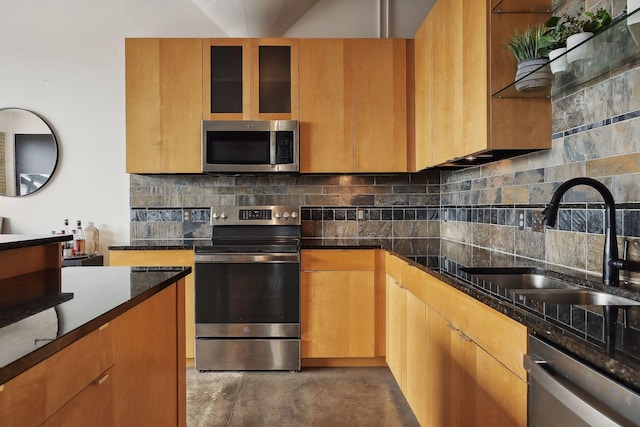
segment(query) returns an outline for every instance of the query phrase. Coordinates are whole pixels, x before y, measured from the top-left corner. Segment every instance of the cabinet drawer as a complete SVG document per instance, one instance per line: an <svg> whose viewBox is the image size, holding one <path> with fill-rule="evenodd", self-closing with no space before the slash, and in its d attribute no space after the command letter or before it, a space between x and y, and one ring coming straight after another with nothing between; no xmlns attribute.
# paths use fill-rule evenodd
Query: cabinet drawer
<svg viewBox="0 0 640 427"><path fill-rule="evenodd" d="M355 250L351 249L339 250L331 250L323 249L321 250L303 250L301 254L301 271L374 271L375 265L375 250Z"/></svg>
<svg viewBox="0 0 640 427"><path fill-rule="evenodd" d="M0 417L3 421L3 426L13 426L38 425L62 407L76 395L95 380L113 364L114 359L113 354L111 330L108 323L99 329L82 338L49 358L4 384L0 386Z"/></svg>
<svg viewBox="0 0 640 427"><path fill-rule="evenodd" d="M114 425L114 392L113 369L109 368L107 371L93 381L71 400L44 422L43 426L49 427L58 426L76 426L109 427Z"/></svg>
<svg viewBox="0 0 640 427"><path fill-rule="evenodd" d="M114 362L112 335L111 326L107 323L98 329L45 361L48 367L46 387L47 405L47 416L56 411L74 396L108 369Z"/></svg>

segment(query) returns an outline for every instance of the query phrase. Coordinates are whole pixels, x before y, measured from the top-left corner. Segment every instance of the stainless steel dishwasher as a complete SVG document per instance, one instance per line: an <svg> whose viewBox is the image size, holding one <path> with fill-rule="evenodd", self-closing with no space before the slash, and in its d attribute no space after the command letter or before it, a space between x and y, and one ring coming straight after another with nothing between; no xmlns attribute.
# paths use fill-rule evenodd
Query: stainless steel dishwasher
<svg viewBox="0 0 640 427"><path fill-rule="evenodd" d="M530 427L545 426L640 426L640 394L616 382L558 349L534 336L529 335L529 354L525 356L524 365L529 374L528 423Z"/></svg>

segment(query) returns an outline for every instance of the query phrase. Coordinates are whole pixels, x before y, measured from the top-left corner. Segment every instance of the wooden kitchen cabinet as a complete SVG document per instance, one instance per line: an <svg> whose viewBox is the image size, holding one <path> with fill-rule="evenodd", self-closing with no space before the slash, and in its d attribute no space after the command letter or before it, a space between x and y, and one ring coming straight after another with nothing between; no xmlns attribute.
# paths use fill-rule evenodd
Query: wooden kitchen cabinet
<svg viewBox="0 0 640 427"><path fill-rule="evenodd" d="M377 255L375 250L303 250L301 257L301 332L303 365L306 359L343 359L343 363L352 363L356 365L367 364L366 359L375 364L375 359L384 347L380 342L384 333L377 321L380 302L384 297L384 292L376 282L375 272Z"/></svg>
<svg viewBox="0 0 640 427"><path fill-rule="evenodd" d="M115 412L115 425L186 426L186 380L185 357L184 338L184 293L185 279L180 279L176 284L169 286L112 321L114 345L114 387L117 392L114 400Z"/></svg>
<svg viewBox="0 0 640 427"><path fill-rule="evenodd" d="M386 291L386 303L387 307L386 328L386 340L387 346L385 355L387 364L394 377L403 391L406 390L406 363L407 341L407 326L406 293L398 278L390 274L387 274Z"/></svg>
<svg viewBox="0 0 640 427"><path fill-rule="evenodd" d="M298 96L298 40L282 38L226 39L204 39L202 50L202 71L203 81L202 118L206 120L297 120L299 115Z"/></svg>
<svg viewBox="0 0 640 427"><path fill-rule="evenodd" d="M84 337L4 384L0 385L0 414L11 414L10 418L3 415L2 426L32 426L44 424L51 425L64 425L64 421L79 421L86 418L88 405L95 406L95 410L106 414L106 418L94 420L92 424L100 426L113 426L113 389L111 379L107 379L114 363L113 338L113 327L109 324L105 324L97 330ZM70 423L66 425L83 425Z"/></svg>
<svg viewBox="0 0 640 427"><path fill-rule="evenodd" d="M301 172L405 172L409 169L407 163L408 115L408 91L413 89L409 84L407 73L407 39L300 39L300 78Z"/></svg>
<svg viewBox="0 0 640 427"><path fill-rule="evenodd" d="M201 156L202 61L202 41L198 39L172 39L147 38L143 39L125 39L126 120L126 173L202 173Z"/></svg>
<svg viewBox="0 0 640 427"><path fill-rule="evenodd" d="M388 330L386 359L389 367L404 394L416 417L421 424L425 426L427 403L425 399L427 389L426 382L426 356L427 320L425 298L425 273L393 255L387 254L386 262L387 270L387 326Z"/></svg>
<svg viewBox="0 0 640 427"><path fill-rule="evenodd" d="M539 1L526 0L518 3L519 13L495 13L491 11L495 2L490 0L471 2L459 0L438 0L417 32L415 42L416 98L415 102L416 126L415 153L417 169L448 164L453 161L462 166L475 164L477 158L489 161L551 147L551 105L548 98L521 98L493 97L492 95L514 81L516 66L515 58L502 46L516 30L523 32L528 26L546 22L549 13L528 13L540 5Z"/></svg>
<svg viewBox="0 0 640 427"><path fill-rule="evenodd" d="M180 249L178 250L112 250L109 252L110 266L135 266L152 267L175 266L189 266L194 270L194 254L193 250ZM194 282L194 274L193 272L185 277L185 327L186 357L190 365L193 362L195 350L195 305Z"/></svg>
<svg viewBox="0 0 640 427"><path fill-rule="evenodd" d="M481 425L526 426L527 382L522 362L526 349L527 331L525 327L470 297L396 256L386 253L387 318L386 361L420 424L427 426L451 425L456 426Z"/></svg>
<svg viewBox="0 0 640 427"><path fill-rule="evenodd" d="M353 108L352 104L353 82L351 69L352 45L346 39L300 39L300 172L353 172Z"/></svg>
<svg viewBox="0 0 640 427"><path fill-rule="evenodd" d="M526 350L527 328L431 276L427 276L427 408L428 420L426 425L442 425L446 419L452 425L526 426L527 414L527 383L522 361Z"/></svg>

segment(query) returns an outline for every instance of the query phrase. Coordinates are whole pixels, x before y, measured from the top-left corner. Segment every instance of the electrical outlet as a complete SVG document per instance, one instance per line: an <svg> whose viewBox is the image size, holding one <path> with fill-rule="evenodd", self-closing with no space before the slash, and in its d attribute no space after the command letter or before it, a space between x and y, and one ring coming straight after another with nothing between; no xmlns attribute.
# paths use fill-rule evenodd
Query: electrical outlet
<svg viewBox="0 0 640 427"><path fill-rule="evenodd" d="M361 221L365 220L365 209L363 208L358 208L357 211L357 219Z"/></svg>
<svg viewBox="0 0 640 427"><path fill-rule="evenodd" d="M543 234L545 230L544 219L544 214L540 211L533 211L532 214L532 231L537 232L543 232Z"/></svg>
<svg viewBox="0 0 640 427"><path fill-rule="evenodd" d="M523 209L517 209L516 212L516 216L517 226L518 230L524 230L525 226L525 213Z"/></svg>
<svg viewBox="0 0 640 427"><path fill-rule="evenodd" d="M183 221L190 221L190 211L188 210L183 210Z"/></svg>

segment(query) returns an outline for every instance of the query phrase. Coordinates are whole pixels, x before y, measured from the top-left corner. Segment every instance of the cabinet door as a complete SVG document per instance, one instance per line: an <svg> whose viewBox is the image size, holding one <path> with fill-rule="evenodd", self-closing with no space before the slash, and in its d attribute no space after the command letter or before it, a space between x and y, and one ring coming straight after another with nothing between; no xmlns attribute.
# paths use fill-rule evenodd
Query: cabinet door
<svg viewBox="0 0 640 427"><path fill-rule="evenodd" d="M458 50L461 45L459 38L461 31L461 17L457 13L462 0L438 0L432 9L433 17L433 72L432 76L434 84L432 95L433 102L432 119L433 163L436 165L447 161L459 156L459 136L461 132L461 123L462 119L460 105L462 98L461 64Z"/></svg>
<svg viewBox="0 0 640 427"><path fill-rule="evenodd" d="M407 345L406 356L406 390L405 394L408 402L421 425L427 425L427 409L426 382L427 377L426 366L426 337L427 333L426 324L426 304L410 292L405 291L406 297L406 341Z"/></svg>
<svg viewBox="0 0 640 427"><path fill-rule="evenodd" d="M498 427L527 426L527 384L492 356L481 348L476 345L475 358L475 412L470 419L481 425L489 425Z"/></svg>
<svg viewBox="0 0 640 427"><path fill-rule="evenodd" d="M353 142L352 117L353 111L352 100L353 84L351 68L351 55L352 45L343 39L300 39L300 172L353 172Z"/></svg>
<svg viewBox="0 0 640 427"><path fill-rule="evenodd" d="M242 39L224 38L226 39L207 39L203 41L202 63L203 89L202 118L206 120L241 120L250 118L251 89L250 84L250 39Z"/></svg>
<svg viewBox="0 0 640 427"><path fill-rule="evenodd" d="M457 354L459 350L459 340L457 336L457 332L453 330L449 322L428 306L426 307L427 322L426 349L426 414L427 422L423 425L434 426L442 426L451 425L451 415L457 413L459 409L454 390L452 379L455 374L455 370L453 354Z"/></svg>
<svg viewBox="0 0 640 427"><path fill-rule="evenodd" d="M375 357L374 275L373 271L321 271L309 272L302 272L302 284L301 293L302 301L301 320L302 358L316 357L321 358L366 357Z"/></svg>
<svg viewBox="0 0 640 427"><path fill-rule="evenodd" d="M398 39L355 39L350 41L353 45L353 51L354 165L354 172L407 172L407 86L406 63L407 59L406 40Z"/></svg>
<svg viewBox="0 0 640 427"><path fill-rule="evenodd" d="M125 39L126 105L126 172L131 173L198 173L202 172L201 161L201 133L202 77L202 44L200 39Z"/></svg>
<svg viewBox="0 0 640 427"><path fill-rule="evenodd" d="M119 251L110 251L109 256L110 261L110 266L146 266L150 267L161 266L189 266L194 268L194 254L192 250L123 250ZM185 325L186 359L194 359L195 333L195 305L194 282L194 272L185 277Z"/></svg>
<svg viewBox="0 0 640 427"><path fill-rule="evenodd" d="M463 79L462 86L463 118L460 122L462 127L462 143L458 153L453 154L459 156L478 152L487 148L488 134L489 105L487 101L489 96L488 77L489 70L488 61L488 6L486 1L467 2L463 5L462 18L463 35L462 42L462 67Z"/></svg>
<svg viewBox="0 0 640 427"><path fill-rule="evenodd" d="M184 280L181 279L115 319L112 323L115 361L114 369L115 405L115 425L185 426L186 422L186 375L184 355L184 347L177 344L184 342L183 329Z"/></svg>
<svg viewBox="0 0 640 427"><path fill-rule="evenodd" d="M387 364L404 393L406 389L405 383L406 377L405 371L406 367L406 357L407 335L406 327L407 321L406 303L407 303L405 291L390 275L387 275L386 300L387 304L386 343L387 341L386 358Z"/></svg>
<svg viewBox="0 0 640 427"><path fill-rule="evenodd" d="M417 170L424 169L433 165L433 151L432 130L433 126L432 117L433 104L432 95L432 91L435 84L432 73L433 55L433 15L429 14L415 35L415 161Z"/></svg>
<svg viewBox="0 0 640 427"><path fill-rule="evenodd" d="M271 38L267 39L251 39L251 119L256 120L297 120L299 116L299 99L298 95L299 81L298 39Z"/></svg>

